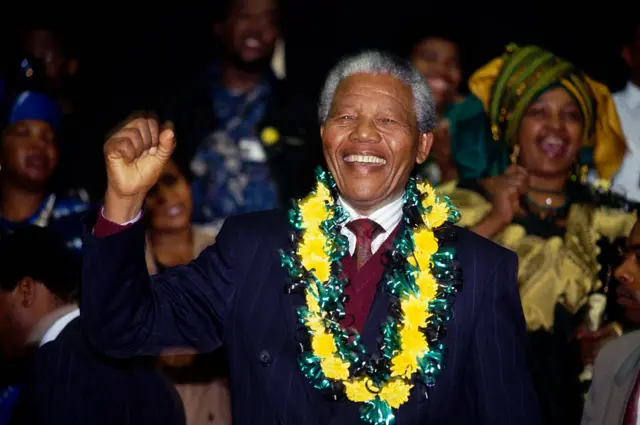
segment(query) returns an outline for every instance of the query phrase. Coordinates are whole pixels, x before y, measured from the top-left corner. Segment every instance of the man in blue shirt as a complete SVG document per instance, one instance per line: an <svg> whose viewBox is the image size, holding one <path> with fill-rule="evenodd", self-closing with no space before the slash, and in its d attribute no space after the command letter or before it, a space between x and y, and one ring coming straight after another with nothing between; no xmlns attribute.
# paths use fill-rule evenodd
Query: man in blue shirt
<svg viewBox="0 0 640 425"><path fill-rule="evenodd" d="M220 57L186 90L182 87L169 115L175 126L186 156L191 159L191 169L193 173L194 221L208 222L236 214L265 210L280 206L293 196L303 195L312 182L312 174L302 170L312 170L314 157L310 141L319 140L318 135L309 136L306 129L315 127L313 107L293 97L289 86L275 77L269 67L279 30L279 12L276 0L230 0L225 3L224 18L213 26L220 45ZM320 157L319 142L315 153Z"/></svg>

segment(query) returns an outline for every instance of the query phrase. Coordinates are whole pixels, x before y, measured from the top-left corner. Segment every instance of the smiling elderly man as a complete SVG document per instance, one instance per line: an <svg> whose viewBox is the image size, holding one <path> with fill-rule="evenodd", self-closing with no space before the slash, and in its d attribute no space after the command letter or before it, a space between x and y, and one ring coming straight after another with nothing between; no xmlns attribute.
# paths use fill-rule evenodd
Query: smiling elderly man
<svg viewBox="0 0 640 425"><path fill-rule="evenodd" d="M539 413L525 358L525 324L516 286L517 260L515 254L454 225L459 213L447 201L436 196L431 187L412 178L413 167L427 158L433 139L434 103L428 87L418 72L406 63L379 52L368 52L342 60L329 74L322 93L319 110L320 129L329 173L319 170L316 188L289 211L269 211L228 218L215 243L189 265L176 267L149 278L145 266L141 205L148 190L153 186L175 146L173 130L159 130L156 120L133 119L105 143L108 184L104 207L89 224L84 251L83 313L90 337L103 352L118 357L159 354L166 347L191 347L206 353L224 345L229 354L234 424L539 424Z"/></svg>

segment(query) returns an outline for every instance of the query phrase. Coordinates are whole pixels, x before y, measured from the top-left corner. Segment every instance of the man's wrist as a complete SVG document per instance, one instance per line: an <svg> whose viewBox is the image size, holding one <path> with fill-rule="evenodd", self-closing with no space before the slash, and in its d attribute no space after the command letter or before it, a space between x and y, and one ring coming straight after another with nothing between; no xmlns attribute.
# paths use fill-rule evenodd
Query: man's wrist
<svg viewBox="0 0 640 425"><path fill-rule="evenodd" d="M102 212L103 217L109 221L116 224L123 225L135 220L140 214L144 201L144 196L137 195L125 197L119 196L107 188L104 205Z"/></svg>

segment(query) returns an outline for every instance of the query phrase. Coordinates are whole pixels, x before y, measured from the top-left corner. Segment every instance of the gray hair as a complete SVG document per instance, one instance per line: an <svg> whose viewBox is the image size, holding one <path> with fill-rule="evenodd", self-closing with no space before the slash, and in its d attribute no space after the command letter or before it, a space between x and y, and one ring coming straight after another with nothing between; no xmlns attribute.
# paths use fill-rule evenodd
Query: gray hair
<svg viewBox="0 0 640 425"><path fill-rule="evenodd" d="M420 132L425 133L432 131L435 126L436 118L435 104L431 91L426 81L415 67L407 61L400 60L389 54L378 51L367 51L359 54L346 57L339 61L328 74L321 92L318 108L318 117L320 125L325 123L338 86L343 80L355 74L362 73L379 75L388 74L398 79L411 88L414 100L414 109L417 120L417 126Z"/></svg>

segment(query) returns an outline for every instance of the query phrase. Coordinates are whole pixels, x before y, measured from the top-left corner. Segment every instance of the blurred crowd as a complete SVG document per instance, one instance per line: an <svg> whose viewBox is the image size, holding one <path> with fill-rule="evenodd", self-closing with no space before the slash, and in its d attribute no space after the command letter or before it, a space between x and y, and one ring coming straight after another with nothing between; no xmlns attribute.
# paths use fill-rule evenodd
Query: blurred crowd
<svg viewBox="0 0 640 425"><path fill-rule="evenodd" d="M463 226L516 252L519 258L518 284L530 336L531 368L543 413L548 424L579 424L593 376L592 366L602 347L640 327L640 227L636 224L640 201L640 18L630 21L619 47L630 74L625 89L614 93L566 59L537 46L509 44L501 55L463 78L459 45L444 35L429 35L402 49L410 51L409 59L426 79L436 101L438 120L429 159L415 170L460 207ZM74 78L81 63L62 29L41 24L27 28L15 42L19 54L1 77L0 210L0 424L15 423L34 406L29 403L61 382L29 382L34 368L57 369L42 353L68 338L83 346L82 356L92 356L79 324L54 333L56 325L79 322L79 290L84 213L99 205L104 192L104 169L101 145L107 135L82 125L90 111L83 107ZM276 0L227 1L225 10L213 24L217 54L154 113L174 125L178 150L146 200L147 239L146 261L150 274L190 261L213 242L224 219L232 215L289 206L290 199L302 197L312 186L315 168L323 164L315 99L299 94L288 83L284 65L286 41L279 33L280 13ZM98 359L116 372L86 368L86 374L100 374L87 389L99 397L103 389L121 389L122 408L154 411L137 422L149 422L178 413L177 424L230 424L231 420L225 354L181 351L133 362ZM630 403L624 414L635 414L635 403ZM617 366L615 356L608 357L611 369ZM82 372L69 366L66 374Z"/></svg>

